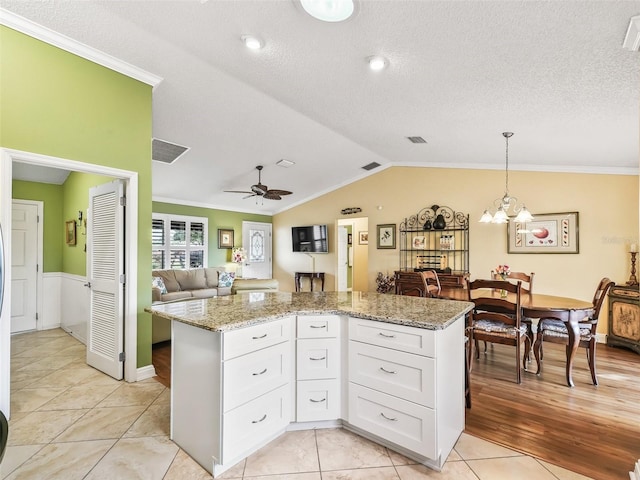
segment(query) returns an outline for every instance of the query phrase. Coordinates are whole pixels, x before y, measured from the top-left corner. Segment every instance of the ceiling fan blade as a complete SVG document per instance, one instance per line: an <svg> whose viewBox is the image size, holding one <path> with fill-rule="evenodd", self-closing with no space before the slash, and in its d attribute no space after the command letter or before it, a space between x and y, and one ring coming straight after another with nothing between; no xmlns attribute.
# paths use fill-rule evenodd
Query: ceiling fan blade
<svg viewBox="0 0 640 480"><path fill-rule="evenodd" d="M243 192L246 193L250 193L249 195L245 196L242 198L243 200L249 198L256 196L258 196L257 194L248 192Z"/></svg>
<svg viewBox="0 0 640 480"><path fill-rule="evenodd" d="M226 190L222 192L229 193L241 193L248 194L252 194L255 192L247 191L235 191L231 190L231 191Z"/></svg>
<svg viewBox="0 0 640 480"><path fill-rule="evenodd" d="M289 195L293 193L290 191L276 189L272 189L267 192L268 193L272 193L280 196L285 195Z"/></svg>
<svg viewBox="0 0 640 480"><path fill-rule="evenodd" d="M272 190L270 190L268 191L263 196L263 198L271 200L279 200L281 199L280 195L279 195Z"/></svg>

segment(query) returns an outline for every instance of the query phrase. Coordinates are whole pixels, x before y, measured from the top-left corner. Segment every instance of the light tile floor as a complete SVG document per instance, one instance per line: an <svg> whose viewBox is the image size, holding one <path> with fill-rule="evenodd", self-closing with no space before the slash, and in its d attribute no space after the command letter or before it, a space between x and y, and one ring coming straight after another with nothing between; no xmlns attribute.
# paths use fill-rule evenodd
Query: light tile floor
<svg viewBox="0 0 640 480"><path fill-rule="evenodd" d="M1 479L110 479L162 479L166 480L211 479L210 475L169 439L169 389L152 379L132 384L116 381L86 365L84 345L60 329L16 335L12 337L11 390L11 415L9 442L0 471ZM463 433L440 473L430 470L388 449L342 429L323 429L286 433L226 472L223 479L283 480L384 480L388 479L491 480L514 479L563 480L588 478Z"/></svg>

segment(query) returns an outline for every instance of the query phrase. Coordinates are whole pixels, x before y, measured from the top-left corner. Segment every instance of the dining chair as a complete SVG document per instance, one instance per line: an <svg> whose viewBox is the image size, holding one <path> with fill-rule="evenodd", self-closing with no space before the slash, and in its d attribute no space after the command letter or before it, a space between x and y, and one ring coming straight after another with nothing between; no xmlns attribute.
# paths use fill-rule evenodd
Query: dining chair
<svg viewBox="0 0 640 480"><path fill-rule="evenodd" d="M441 287L439 279L436 270L428 270L420 272L420 275L423 283L424 291L424 297L438 297L441 291Z"/></svg>
<svg viewBox="0 0 640 480"><path fill-rule="evenodd" d="M588 363L592 379L594 385L598 385L595 361L596 333L599 314L607 292L614 283L609 278L605 277L598 283L592 302L592 309L576 312L585 316L579 323L580 338L578 346L586 349ZM546 341L568 345L569 335L566 324L570 318L556 313L555 316L541 315L534 349L534 354L538 363L538 373L540 373L540 366L542 342ZM528 310L529 315L536 319L533 313L539 314ZM567 372L568 382L570 379L570 368Z"/></svg>
<svg viewBox="0 0 640 480"><path fill-rule="evenodd" d="M475 304L470 316L469 332L471 345L477 340L515 346L516 368L516 383L521 384L520 360L521 344L525 342L525 350L521 366L526 369L526 359L531 346L528 326L521 324L521 282L517 280L515 284L506 280L476 280L468 283L468 300ZM473 298L472 292L479 289L502 290L515 294L515 301L497 296L480 296ZM479 352L476 346L476 359L479 358Z"/></svg>
<svg viewBox="0 0 640 480"><path fill-rule="evenodd" d="M523 272L510 272L506 277L507 280L521 281L523 283L522 292L524 294L533 293L533 284L535 273L533 272L527 274ZM491 278L495 280L501 280L502 276L494 271L492 269L491 274Z"/></svg>

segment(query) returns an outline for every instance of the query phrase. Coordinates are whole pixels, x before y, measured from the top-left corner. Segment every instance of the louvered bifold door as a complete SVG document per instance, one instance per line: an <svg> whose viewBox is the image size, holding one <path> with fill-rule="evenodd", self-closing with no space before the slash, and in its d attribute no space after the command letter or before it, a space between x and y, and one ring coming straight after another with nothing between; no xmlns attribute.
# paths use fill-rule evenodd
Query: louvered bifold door
<svg viewBox="0 0 640 480"><path fill-rule="evenodd" d="M124 211L123 186L121 182L117 181L91 188L89 192L89 206L87 228L87 250L88 288L90 288L90 312L87 348L87 363L118 380L123 378L123 332L124 328L123 305L124 270L123 265L124 231Z"/></svg>

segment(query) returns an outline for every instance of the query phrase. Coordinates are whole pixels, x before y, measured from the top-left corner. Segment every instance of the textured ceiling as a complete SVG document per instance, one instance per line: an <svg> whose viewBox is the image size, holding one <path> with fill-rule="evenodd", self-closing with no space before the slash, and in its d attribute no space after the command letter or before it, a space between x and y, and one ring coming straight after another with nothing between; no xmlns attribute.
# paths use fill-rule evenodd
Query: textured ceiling
<svg viewBox="0 0 640 480"><path fill-rule="evenodd" d="M369 163L476 168L504 168L504 130L516 132L510 143L511 169L580 172L637 173L639 153L640 53L621 49L630 18L640 14L640 1L360 1L357 16L338 24L321 23L305 14L294 0L230 1L2 1L4 8L164 78L154 91L153 136L192 148L173 165L153 164L153 198L245 211L274 213L369 174L360 168ZM295 193L279 201L265 200L262 205L223 190L244 190L258 181L254 166L264 164L262 182L272 188L291 190ZM386 71L370 72L364 58L376 54L384 55L391 63ZM242 34L260 35L266 46L258 52L247 50L239 39ZM287 170L274 165L282 157L297 163ZM428 144L411 144L406 136L423 136Z"/></svg>

